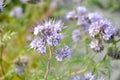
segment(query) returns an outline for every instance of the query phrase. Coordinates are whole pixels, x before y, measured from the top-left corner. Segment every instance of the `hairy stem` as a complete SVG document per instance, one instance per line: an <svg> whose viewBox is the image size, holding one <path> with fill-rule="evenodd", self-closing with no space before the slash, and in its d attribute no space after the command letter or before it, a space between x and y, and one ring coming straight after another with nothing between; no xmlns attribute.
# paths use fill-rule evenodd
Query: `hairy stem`
<svg viewBox="0 0 120 80"><path fill-rule="evenodd" d="M51 47L49 45L49 51L50 51L48 60L46 70L46 72L44 76L44 80L47 80L48 75L50 71L50 65L52 57L52 52L53 52Z"/></svg>

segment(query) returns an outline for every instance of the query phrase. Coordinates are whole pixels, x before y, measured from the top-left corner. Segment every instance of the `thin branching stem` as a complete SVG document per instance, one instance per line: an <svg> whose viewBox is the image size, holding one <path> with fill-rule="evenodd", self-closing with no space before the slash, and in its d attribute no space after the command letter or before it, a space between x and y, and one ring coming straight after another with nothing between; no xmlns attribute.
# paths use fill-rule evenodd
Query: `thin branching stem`
<svg viewBox="0 0 120 80"><path fill-rule="evenodd" d="M78 74L86 72L87 68L88 67L83 68L85 69L79 70L75 72L70 73L70 76L78 75Z"/></svg>
<svg viewBox="0 0 120 80"><path fill-rule="evenodd" d="M50 51L48 60L46 70L46 72L44 76L44 80L47 80L48 75L50 71L50 65L52 57L52 52L53 52L51 47L49 45L49 51Z"/></svg>

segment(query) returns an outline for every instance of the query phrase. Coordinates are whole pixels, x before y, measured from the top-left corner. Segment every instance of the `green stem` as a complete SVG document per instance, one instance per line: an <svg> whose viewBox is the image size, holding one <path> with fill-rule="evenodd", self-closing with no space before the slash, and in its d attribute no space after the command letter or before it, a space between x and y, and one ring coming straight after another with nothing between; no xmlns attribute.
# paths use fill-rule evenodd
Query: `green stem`
<svg viewBox="0 0 120 80"><path fill-rule="evenodd" d="M87 69L87 65L84 69L80 70L70 73L70 76L78 75L78 74L86 72L88 68Z"/></svg>
<svg viewBox="0 0 120 80"><path fill-rule="evenodd" d="M53 52L51 47L49 45L49 51L50 51L48 60L46 70L46 72L44 76L44 80L47 80L48 75L50 71L50 65L52 57L52 52Z"/></svg>
<svg viewBox="0 0 120 80"><path fill-rule="evenodd" d="M3 63L3 45L1 43L0 48L0 54L1 66L2 74L5 75L5 73ZM2 39L3 35L2 37L2 31L0 31L0 40L2 43Z"/></svg>
<svg viewBox="0 0 120 80"><path fill-rule="evenodd" d="M91 58L92 59L98 54L96 53L94 53Z"/></svg>
<svg viewBox="0 0 120 80"><path fill-rule="evenodd" d="M103 59L104 61L107 57L108 53L106 53L103 57L102 61Z"/></svg>

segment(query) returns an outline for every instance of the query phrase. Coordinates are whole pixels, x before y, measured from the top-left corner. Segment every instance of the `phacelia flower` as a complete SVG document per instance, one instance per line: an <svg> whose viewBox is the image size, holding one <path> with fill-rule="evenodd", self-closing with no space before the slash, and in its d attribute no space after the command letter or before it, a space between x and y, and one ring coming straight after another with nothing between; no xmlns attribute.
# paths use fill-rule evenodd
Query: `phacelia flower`
<svg viewBox="0 0 120 80"><path fill-rule="evenodd" d="M35 49L37 52L42 53L46 53L46 44L45 40L39 37L39 38L34 39L31 43L30 46L30 47Z"/></svg>
<svg viewBox="0 0 120 80"><path fill-rule="evenodd" d="M91 41L90 45L90 49L91 47L94 51L99 52L103 50L103 46L101 42L97 39L92 41Z"/></svg>
<svg viewBox="0 0 120 80"><path fill-rule="evenodd" d="M87 10L86 8L82 6L79 6L77 7L73 10L67 13L66 18L69 19L73 19L71 18L75 19L78 18L78 17L86 14Z"/></svg>
<svg viewBox="0 0 120 80"><path fill-rule="evenodd" d="M66 57L71 55L71 50L66 44L64 47L60 48L56 51L56 57L57 61L61 61Z"/></svg>
<svg viewBox="0 0 120 80"><path fill-rule="evenodd" d="M72 76L69 80L82 80L80 75L74 75L76 76Z"/></svg>
<svg viewBox="0 0 120 80"><path fill-rule="evenodd" d="M89 35L92 37L97 37L95 36L100 37L100 36L106 41L112 40L111 39L112 37L117 34L117 32L116 28L112 26L110 22L106 20L99 20L101 21L94 22L91 24L88 31L89 31Z"/></svg>
<svg viewBox="0 0 120 80"><path fill-rule="evenodd" d="M30 45L31 47L32 48L33 48L40 53L46 53L46 45L55 46L57 46L59 42L60 42L63 37L64 36L60 33L62 29L63 25L61 22L62 21L58 21L50 20L49 21L45 21L44 23L37 25L38 26L34 28L34 34L37 38L32 41Z"/></svg>
<svg viewBox="0 0 120 80"><path fill-rule="evenodd" d="M67 19L71 19L76 17L76 13L73 9L73 11L68 12L66 16Z"/></svg>
<svg viewBox="0 0 120 80"><path fill-rule="evenodd" d="M101 21L94 22L90 25L89 29L89 33L91 37L96 37L96 35L100 35L100 34L104 33L104 29L107 27L111 26L110 22L109 22L106 20L99 20Z"/></svg>
<svg viewBox="0 0 120 80"><path fill-rule="evenodd" d="M21 17L23 14L23 9L21 7L17 6L15 7L10 11L9 16L14 17L12 16L17 17Z"/></svg>
<svg viewBox="0 0 120 80"><path fill-rule="evenodd" d="M84 80L96 80L94 75L93 75L90 73L86 73L84 76Z"/></svg>
<svg viewBox="0 0 120 80"><path fill-rule="evenodd" d="M103 19L101 15L95 12L93 13L89 13L87 16L89 20L91 23L102 20Z"/></svg>
<svg viewBox="0 0 120 80"><path fill-rule="evenodd" d="M75 43L76 42L80 40L80 30L79 29L75 29L76 30L73 30L72 35L72 39Z"/></svg>
<svg viewBox="0 0 120 80"><path fill-rule="evenodd" d="M86 14L87 10L86 8L82 6L78 6L76 9L76 11L78 15L82 15Z"/></svg>
<svg viewBox="0 0 120 80"><path fill-rule="evenodd" d="M4 1L2 0L0 0L0 12L2 12L5 5L4 6Z"/></svg>
<svg viewBox="0 0 120 80"><path fill-rule="evenodd" d="M117 31L115 27L107 27L104 29L103 38L106 42L107 41L111 40L112 36L116 35L117 33Z"/></svg>
<svg viewBox="0 0 120 80"><path fill-rule="evenodd" d="M81 26L88 24L88 23L85 18L84 16L79 16L78 19L77 24Z"/></svg>

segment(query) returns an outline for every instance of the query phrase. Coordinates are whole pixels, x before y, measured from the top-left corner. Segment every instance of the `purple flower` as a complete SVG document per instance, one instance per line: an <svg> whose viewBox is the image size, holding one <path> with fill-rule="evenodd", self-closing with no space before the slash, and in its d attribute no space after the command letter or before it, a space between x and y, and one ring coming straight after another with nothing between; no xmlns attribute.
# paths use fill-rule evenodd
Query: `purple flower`
<svg viewBox="0 0 120 80"><path fill-rule="evenodd" d="M91 40L90 46L89 44L90 48L92 48L94 51L99 52L103 50L103 46L101 42L99 41L101 40L96 39L92 41Z"/></svg>
<svg viewBox="0 0 120 80"><path fill-rule="evenodd" d="M28 0L19 0L23 3L29 2L28 1Z"/></svg>
<svg viewBox="0 0 120 80"><path fill-rule="evenodd" d="M115 27L108 27L104 29L103 38L104 40L109 41L110 40L112 36L117 34L117 31Z"/></svg>
<svg viewBox="0 0 120 80"><path fill-rule="evenodd" d="M109 22L106 20L102 20L94 22L90 25L89 29L89 33L91 37L95 37L96 35L103 34L104 33L104 29L107 27L111 26L110 22Z"/></svg>
<svg viewBox="0 0 120 80"><path fill-rule="evenodd" d="M73 10L67 13L66 18L69 19L74 19L78 18L78 17L86 14L87 10L86 8L82 6L79 6L77 7Z"/></svg>
<svg viewBox="0 0 120 80"><path fill-rule="evenodd" d="M84 16L79 16L78 19L77 24L81 26L84 25L88 24L88 23Z"/></svg>
<svg viewBox="0 0 120 80"><path fill-rule="evenodd" d="M34 28L34 34L36 37L37 38L33 40L30 45L31 47L32 48L33 48L37 51L41 53L46 53L46 45L55 46L57 46L59 42L60 42L63 37L64 36L60 33L62 29L63 25L61 22L62 21L58 21L50 20L49 21L45 21L44 23L36 25L38 26Z"/></svg>
<svg viewBox="0 0 120 80"><path fill-rule="evenodd" d="M0 12L2 12L5 5L4 6L4 1L2 0L0 0Z"/></svg>
<svg viewBox="0 0 120 80"><path fill-rule="evenodd" d="M23 14L23 9L21 7L17 6L15 7L10 11L9 16L13 17L13 16L17 17L21 17Z"/></svg>
<svg viewBox="0 0 120 80"><path fill-rule="evenodd" d="M73 9L73 11L71 11L66 14L66 18L69 19L75 18L76 17L76 13Z"/></svg>
<svg viewBox="0 0 120 80"><path fill-rule="evenodd" d="M53 35L48 37L47 39L47 43L51 46L56 46L60 41L63 37L63 35L61 34L55 34Z"/></svg>
<svg viewBox="0 0 120 80"><path fill-rule="evenodd" d="M101 21L99 20L103 19L101 15L95 12L93 13L89 13L87 16L91 23L98 21Z"/></svg>
<svg viewBox="0 0 120 80"><path fill-rule="evenodd" d="M30 47L35 49L37 52L42 53L46 53L46 41L45 43L44 39L40 38L37 38L35 39L31 42Z"/></svg>
<svg viewBox="0 0 120 80"><path fill-rule="evenodd" d="M79 29L75 29L76 30L73 30L72 35L72 39L75 43L76 42L80 40L80 30Z"/></svg>
<svg viewBox="0 0 120 80"><path fill-rule="evenodd" d="M86 8L82 6L78 6L76 9L77 14L80 15L85 15L87 11L87 9Z"/></svg>
<svg viewBox="0 0 120 80"><path fill-rule="evenodd" d="M110 22L106 20L99 20L101 21L94 22L91 24L88 31L89 31L89 35L92 37L96 37L96 36L100 37L100 36L105 40L107 41L111 40L112 36L113 36L117 34L117 32L116 28L112 26Z"/></svg>
<svg viewBox="0 0 120 80"><path fill-rule="evenodd" d="M86 73L84 76L84 80L95 80L95 76L90 73Z"/></svg>
<svg viewBox="0 0 120 80"><path fill-rule="evenodd" d="M81 80L81 76L79 75L74 75L76 76L72 76L69 80Z"/></svg>
<svg viewBox="0 0 120 80"><path fill-rule="evenodd" d="M62 61L65 57L70 56L71 52L71 50L66 44L64 47L60 48L56 51L56 57L57 61Z"/></svg>

